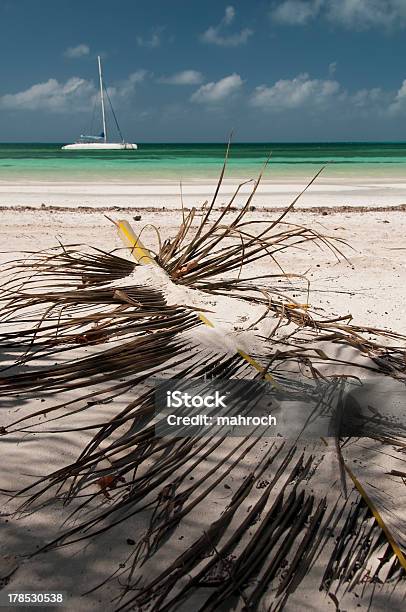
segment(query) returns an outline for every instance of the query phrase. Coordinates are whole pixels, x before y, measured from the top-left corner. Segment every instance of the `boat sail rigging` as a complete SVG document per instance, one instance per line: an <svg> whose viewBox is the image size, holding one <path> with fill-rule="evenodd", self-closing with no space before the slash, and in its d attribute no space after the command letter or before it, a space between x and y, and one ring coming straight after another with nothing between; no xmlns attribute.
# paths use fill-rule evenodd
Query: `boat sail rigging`
<svg viewBox="0 0 406 612"><path fill-rule="evenodd" d="M120 129L108 92L104 87L101 60L100 56L98 56L99 85L100 91L101 109L103 132L98 136L81 135L79 140L72 144L68 144L62 147L63 150L137 150L137 145L133 143L129 143L125 142ZM105 93L109 102L118 132L121 138L121 142L109 142L108 140L105 103Z"/></svg>

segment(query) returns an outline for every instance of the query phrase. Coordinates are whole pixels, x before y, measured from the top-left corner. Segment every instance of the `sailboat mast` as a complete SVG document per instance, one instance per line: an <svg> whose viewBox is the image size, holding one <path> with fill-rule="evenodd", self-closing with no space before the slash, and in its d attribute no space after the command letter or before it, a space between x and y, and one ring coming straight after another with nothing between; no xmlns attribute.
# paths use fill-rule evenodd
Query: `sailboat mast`
<svg viewBox="0 0 406 612"><path fill-rule="evenodd" d="M102 75L101 62L100 56L98 56L99 79L100 85L101 106L102 110L103 131L104 137L104 142L107 142L107 137L106 124L105 115L104 96L104 92Z"/></svg>

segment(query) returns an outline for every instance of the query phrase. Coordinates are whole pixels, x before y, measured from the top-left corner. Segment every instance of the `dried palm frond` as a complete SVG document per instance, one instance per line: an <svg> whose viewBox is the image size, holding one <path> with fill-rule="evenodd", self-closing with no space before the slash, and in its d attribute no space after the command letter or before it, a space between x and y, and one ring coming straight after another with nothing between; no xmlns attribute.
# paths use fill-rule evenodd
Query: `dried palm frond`
<svg viewBox="0 0 406 612"><path fill-rule="evenodd" d="M321 170L315 176L282 214L275 220L271 222L259 219L246 221L246 216L261 179L262 173L255 182L251 192L241 210L235 211L234 218L225 225L225 215L233 210L233 204L244 183L240 184L226 207L214 219L215 212L214 208L221 184L222 175L210 206L202 212L202 218L196 228L192 224L196 216L196 209L192 209L188 214L174 239L168 239L162 244L156 260L168 273L176 283L206 290L210 289L210 279L214 276L222 275L237 270L266 257L270 258L282 272L281 276L285 276L276 259L278 254L288 249L293 249L310 242L317 242L327 247L337 256L344 256L339 247L345 242L341 239L324 236L312 229L295 224L287 223L283 220L303 193L309 188L319 175Z"/></svg>

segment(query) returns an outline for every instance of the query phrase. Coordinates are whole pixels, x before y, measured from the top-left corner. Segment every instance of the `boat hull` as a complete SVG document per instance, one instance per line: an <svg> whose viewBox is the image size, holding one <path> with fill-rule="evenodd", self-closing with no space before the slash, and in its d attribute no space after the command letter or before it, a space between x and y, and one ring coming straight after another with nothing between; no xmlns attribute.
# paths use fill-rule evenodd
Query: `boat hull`
<svg viewBox="0 0 406 612"><path fill-rule="evenodd" d="M135 150L138 148L136 144L132 143L75 143L73 144L69 144L62 147L62 150L69 150L73 151L86 150Z"/></svg>

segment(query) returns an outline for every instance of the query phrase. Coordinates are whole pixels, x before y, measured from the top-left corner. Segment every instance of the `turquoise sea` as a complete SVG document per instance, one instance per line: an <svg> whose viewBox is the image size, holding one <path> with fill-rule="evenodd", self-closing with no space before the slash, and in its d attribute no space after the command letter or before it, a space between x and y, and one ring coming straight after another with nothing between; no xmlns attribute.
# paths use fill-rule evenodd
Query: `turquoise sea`
<svg viewBox="0 0 406 612"><path fill-rule="evenodd" d="M22 143L15 144L5 143L0 145L0 181L101 181L113 182L132 181L174 181L217 177L221 168L225 151L225 144L140 144L137 151L83 152L61 151L62 144ZM393 179L402 178L406 171L406 143L236 143L232 145L227 173L227 177L246 179L256 175L270 152L272 152L271 160L266 172L267 177L293 179L311 175L324 165L328 165L323 175L326 179L330 177L354 178L362 176Z"/></svg>

